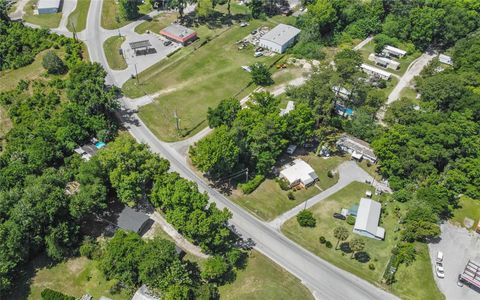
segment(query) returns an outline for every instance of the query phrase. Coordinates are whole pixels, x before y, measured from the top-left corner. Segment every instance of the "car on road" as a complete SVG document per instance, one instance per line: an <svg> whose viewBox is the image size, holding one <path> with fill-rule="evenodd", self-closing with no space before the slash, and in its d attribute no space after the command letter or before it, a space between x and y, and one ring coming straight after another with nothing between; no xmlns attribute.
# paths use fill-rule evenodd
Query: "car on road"
<svg viewBox="0 0 480 300"><path fill-rule="evenodd" d="M442 251L438 251L437 253L436 262L441 262L439 263L443 262L444 255Z"/></svg>
<svg viewBox="0 0 480 300"><path fill-rule="evenodd" d="M445 272L444 274L445 271L442 263L438 262L437 261L436 268L436 273L437 277L442 278L446 277L445 276Z"/></svg>
<svg viewBox="0 0 480 300"><path fill-rule="evenodd" d="M346 217L343 215L339 213L334 213L333 216L334 218L342 220L346 220Z"/></svg>
<svg viewBox="0 0 480 300"><path fill-rule="evenodd" d="M164 41L163 45L166 46L168 46L172 44L172 41L168 40L166 41Z"/></svg>

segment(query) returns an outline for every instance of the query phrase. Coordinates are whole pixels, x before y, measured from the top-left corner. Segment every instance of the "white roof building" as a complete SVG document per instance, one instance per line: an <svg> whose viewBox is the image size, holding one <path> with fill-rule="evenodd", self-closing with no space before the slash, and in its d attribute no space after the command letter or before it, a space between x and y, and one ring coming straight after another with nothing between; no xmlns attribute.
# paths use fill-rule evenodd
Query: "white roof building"
<svg viewBox="0 0 480 300"><path fill-rule="evenodd" d="M260 38L258 45L262 47L278 53L283 53L290 46L294 43L301 30L295 27L288 25L283 24L279 24Z"/></svg>
<svg viewBox="0 0 480 300"><path fill-rule="evenodd" d="M37 7L38 13L41 14L56 13L59 11L61 0L38 0Z"/></svg>
<svg viewBox="0 0 480 300"><path fill-rule="evenodd" d="M442 63L450 65L453 65L453 61L451 57L443 54L440 54L438 57L439 61Z"/></svg>
<svg viewBox="0 0 480 300"><path fill-rule="evenodd" d="M340 97L344 99L349 99L351 95L351 92L343 87L339 86L332 86L332 90L335 94L335 95Z"/></svg>
<svg viewBox="0 0 480 300"><path fill-rule="evenodd" d="M291 187L298 185L302 185L305 187L315 183L314 182L318 180L318 177L313 168L308 164L304 161L300 159L295 159L293 162L285 166L283 170L280 173L280 177L286 179L289 183Z"/></svg>
<svg viewBox="0 0 480 300"><path fill-rule="evenodd" d="M365 198L361 198L359 206L357 213L356 220L353 231L358 234L371 238L383 240L385 236L385 229L378 226L380 218L381 209L381 205L379 202L369 199Z"/></svg>
<svg viewBox="0 0 480 300"><path fill-rule="evenodd" d="M390 55L397 57L402 57L406 55L407 53L407 52L401 49L388 45L384 47L383 52Z"/></svg>
<svg viewBox="0 0 480 300"><path fill-rule="evenodd" d="M372 76L379 77L385 80L389 80L392 75L391 73L385 71L380 69L366 64L362 64L361 67L362 70L366 73Z"/></svg>
<svg viewBox="0 0 480 300"><path fill-rule="evenodd" d="M280 117L281 116L287 115L290 111L294 110L295 106L295 103L292 101L288 101L287 105L285 109L281 109L280 113Z"/></svg>
<svg viewBox="0 0 480 300"><path fill-rule="evenodd" d="M339 139L336 144L339 149L345 152L352 154L352 157L358 160L360 160L364 158L369 160L373 163L377 162L377 158L375 155L373 150L368 143L364 141L347 134L343 134Z"/></svg>
<svg viewBox="0 0 480 300"><path fill-rule="evenodd" d="M400 64L399 62L395 61L385 57L378 56L372 53L372 54L369 55L369 60L374 61L376 64L386 68L390 68L396 70L399 68Z"/></svg>

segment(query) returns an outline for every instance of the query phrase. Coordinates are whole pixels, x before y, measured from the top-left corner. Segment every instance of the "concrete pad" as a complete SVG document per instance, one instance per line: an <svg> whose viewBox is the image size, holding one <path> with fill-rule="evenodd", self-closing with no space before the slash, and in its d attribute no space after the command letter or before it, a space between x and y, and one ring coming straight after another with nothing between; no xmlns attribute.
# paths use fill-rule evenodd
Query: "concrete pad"
<svg viewBox="0 0 480 300"><path fill-rule="evenodd" d="M456 299L469 300L480 299L480 294L466 285L462 287L457 285L458 275L463 272L465 266L470 258L475 261L480 261L480 235L474 232L470 232L464 228L458 227L449 223L445 223L441 225L441 234L440 241L436 243L429 243L429 250L430 256L432 263L432 271L437 285L447 299L458 300ZM441 279L436 276L435 271L435 260L438 251L442 251L444 254L443 264L445 269L445 278Z"/></svg>

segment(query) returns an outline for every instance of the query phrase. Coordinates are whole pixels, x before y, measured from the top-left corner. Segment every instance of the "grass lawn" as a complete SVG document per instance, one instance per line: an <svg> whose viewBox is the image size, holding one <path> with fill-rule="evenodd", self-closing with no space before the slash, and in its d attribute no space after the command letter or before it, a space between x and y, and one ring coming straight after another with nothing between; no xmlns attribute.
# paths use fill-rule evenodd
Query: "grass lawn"
<svg viewBox="0 0 480 300"><path fill-rule="evenodd" d="M121 44L125 41L125 37L116 36L112 36L105 41L103 46L107 61L110 67L115 70L122 70L128 67L126 62L123 56L119 52L120 47L121 49Z"/></svg>
<svg viewBox="0 0 480 300"><path fill-rule="evenodd" d="M370 167L368 164L369 161L365 159L364 158L361 162L357 162L358 165L376 180L379 180L383 177L377 172L378 166L378 164L370 164Z"/></svg>
<svg viewBox="0 0 480 300"><path fill-rule="evenodd" d="M78 32L83 31L86 27L86 22L89 8L91 0L78 0L77 5L74 11L69 15L67 27L69 31L73 32L74 31Z"/></svg>
<svg viewBox="0 0 480 300"><path fill-rule="evenodd" d="M308 188L293 192L296 199L292 200L288 199L288 192L282 190L277 182L273 179L266 179L252 194L245 195L238 189L233 191L230 199L241 206L247 209L263 220L269 221L292 208L321 192L315 185ZM333 185L338 181L338 174L331 179L327 175L328 171L336 168L346 158L340 157L333 157L328 159L324 159L313 154L301 157L313 167L319 178L317 185L324 190Z"/></svg>
<svg viewBox="0 0 480 300"><path fill-rule="evenodd" d="M294 299L298 300L309 299L313 299L312 295L306 287L302 285L298 279L264 256L256 251L251 251L247 266L244 270L238 271L236 279L233 283L220 287L220 299L231 300L240 300L247 299L251 300L276 299Z"/></svg>
<svg viewBox="0 0 480 300"><path fill-rule="evenodd" d="M97 266L97 262L88 259L84 257L73 258L53 266L49 266L46 256L40 256L32 261L28 266L26 277L32 281L25 280L20 280L25 285L16 289L12 299L41 299L41 291L46 288L50 288L74 297L78 298L87 293L98 299L103 296L116 300L124 300L131 299L131 295L129 295L124 291L118 294L110 294L109 289L114 285L115 281L107 281Z"/></svg>
<svg viewBox="0 0 480 300"><path fill-rule="evenodd" d="M391 251L397 241L399 235L396 231L399 219L395 213L394 207L402 205L397 203L386 202L382 205L383 210L380 225L385 228L386 233L384 242L364 237L365 245L364 252L368 253L370 260L363 263L351 258L351 253L342 254L343 250L334 250L337 241L333 234L334 227L345 226L351 232L347 241L355 237L362 237L352 233L353 226L348 224L344 221L332 218L332 214L359 202L360 198L364 196L367 190L373 191L373 187L363 183L355 182L311 208L317 223L316 228L305 228L299 226L296 218L289 219L281 228L285 235L308 250L339 267L391 292L395 293L402 298L407 297L411 299L426 299L422 296L428 293L434 297L439 294L430 272L430 263L425 245L418 245L422 250L417 260L412 266L399 271L396 285L389 287L381 283L382 276L391 255ZM319 236L323 236L335 246L330 249L319 243ZM420 281L417 276L411 276L413 270L424 270L420 274L425 274ZM368 266L372 262L376 270L370 270Z"/></svg>
<svg viewBox="0 0 480 300"><path fill-rule="evenodd" d="M458 208L454 209L453 216L450 221L460 226L464 226L464 219L467 218L474 220L474 224L471 230L475 230L476 227L480 218L480 202L467 196L463 196L459 199Z"/></svg>
<svg viewBox="0 0 480 300"><path fill-rule="evenodd" d="M164 28L168 26L179 17L177 12L165 12L161 14L156 16L150 20L148 20L142 23L135 27L135 32L141 34L145 33L148 29L151 32L158 33Z"/></svg>
<svg viewBox="0 0 480 300"><path fill-rule="evenodd" d="M22 19L26 22L41 26L41 27L52 28L57 28L59 25L62 17L62 13L47 14L41 15L34 15L34 6L37 2L37 0L30 0L25 6L24 11L25 13Z"/></svg>
<svg viewBox="0 0 480 300"><path fill-rule="evenodd" d="M247 27L242 28L236 25L226 29L222 29L223 33L195 51L192 50L200 44L191 45L176 53L168 59L164 60L139 74L140 86L136 86L135 80L128 80L122 88L126 96L135 97L163 90L167 92L152 103L140 108L140 117L159 138L165 141L175 141L193 135L207 126L206 115L208 107L214 107L223 99L234 96L242 92L246 93L254 89L253 85L248 86L251 79L250 74L241 69L241 65L250 65L255 62L263 62L269 65L275 62L281 56L253 58L253 48L241 50L237 49L235 42L247 36L249 32L263 24L273 24L254 19ZM177 132L174 117L175 111L180 119L180 132ZM207 28L203 26L197 31L201 39L203 32Z"/></svg>
<svg viewBox="0 0 480 300"><path fill-rule="evenodd" d="M417 51L415 53L409 54L402 58L396 59L398 58L391 58L400 63L399 69L395 70L388 68L385 71L401 76L404 74L410 64L417 58L421 56L421 52ZM375 42L372 40L359 50L359 51L363 58L365 63L374 66L380 69L384 69L383 67L375 66L374 62L369 60L368 57L371 53L374 53ZM396 48L407 49L402 45L400 45Z"/></svg>
<svg viewBox="0 0 480 300"><path fill-rule="evenodd" d="M115 29L120 28L130 23L135 20L120 20L119 17L118 8L116 0L104 0L103 3L102 9L101 26L106 29ZM149 1L145 1L145 3L139 6L139 11L140 17L144 15L149 13L152 9L151 5L150 5Z"/></svg>
<svg viewBox="0 0 480 300"><path fill-rule="evenodd" d="M410 99L414 101L418 101L417 100L416 98L417 94L416 90L410 87L404 87L400 93L400 98L406 98Z"/></svg>

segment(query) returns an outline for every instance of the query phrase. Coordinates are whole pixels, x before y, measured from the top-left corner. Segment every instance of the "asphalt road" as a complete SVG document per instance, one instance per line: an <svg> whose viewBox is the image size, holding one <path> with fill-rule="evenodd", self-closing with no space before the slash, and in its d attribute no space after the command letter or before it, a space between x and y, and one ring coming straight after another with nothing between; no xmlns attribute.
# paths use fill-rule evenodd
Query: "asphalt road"
<svg viewBox="0 0 480 300"><path fill-rule="evenodd" d="M390 299L397 299L396 297L365 281L328 263L309 252L285 237L279 232L253 216L240 207L230 201L206 183L188 168L185 158L167 144L157 139L134 112L125 109L118 112L122 121L137 141L148 144L151 150L170 161L171 169L178 172L182 176L197 183L200 190L206 191L219 208L227 207L233 214L231 223L244 238L251 238L255 244L255 248L301 280L312 292L317 299L357 300ZM102 0L91 1L85 36L91 60L101 63L108 72L107 82L116 84L115 75L109 68L102 47L100 20L101 14ZM127 98L123 98L122 104L131 100Z"/></svg>

